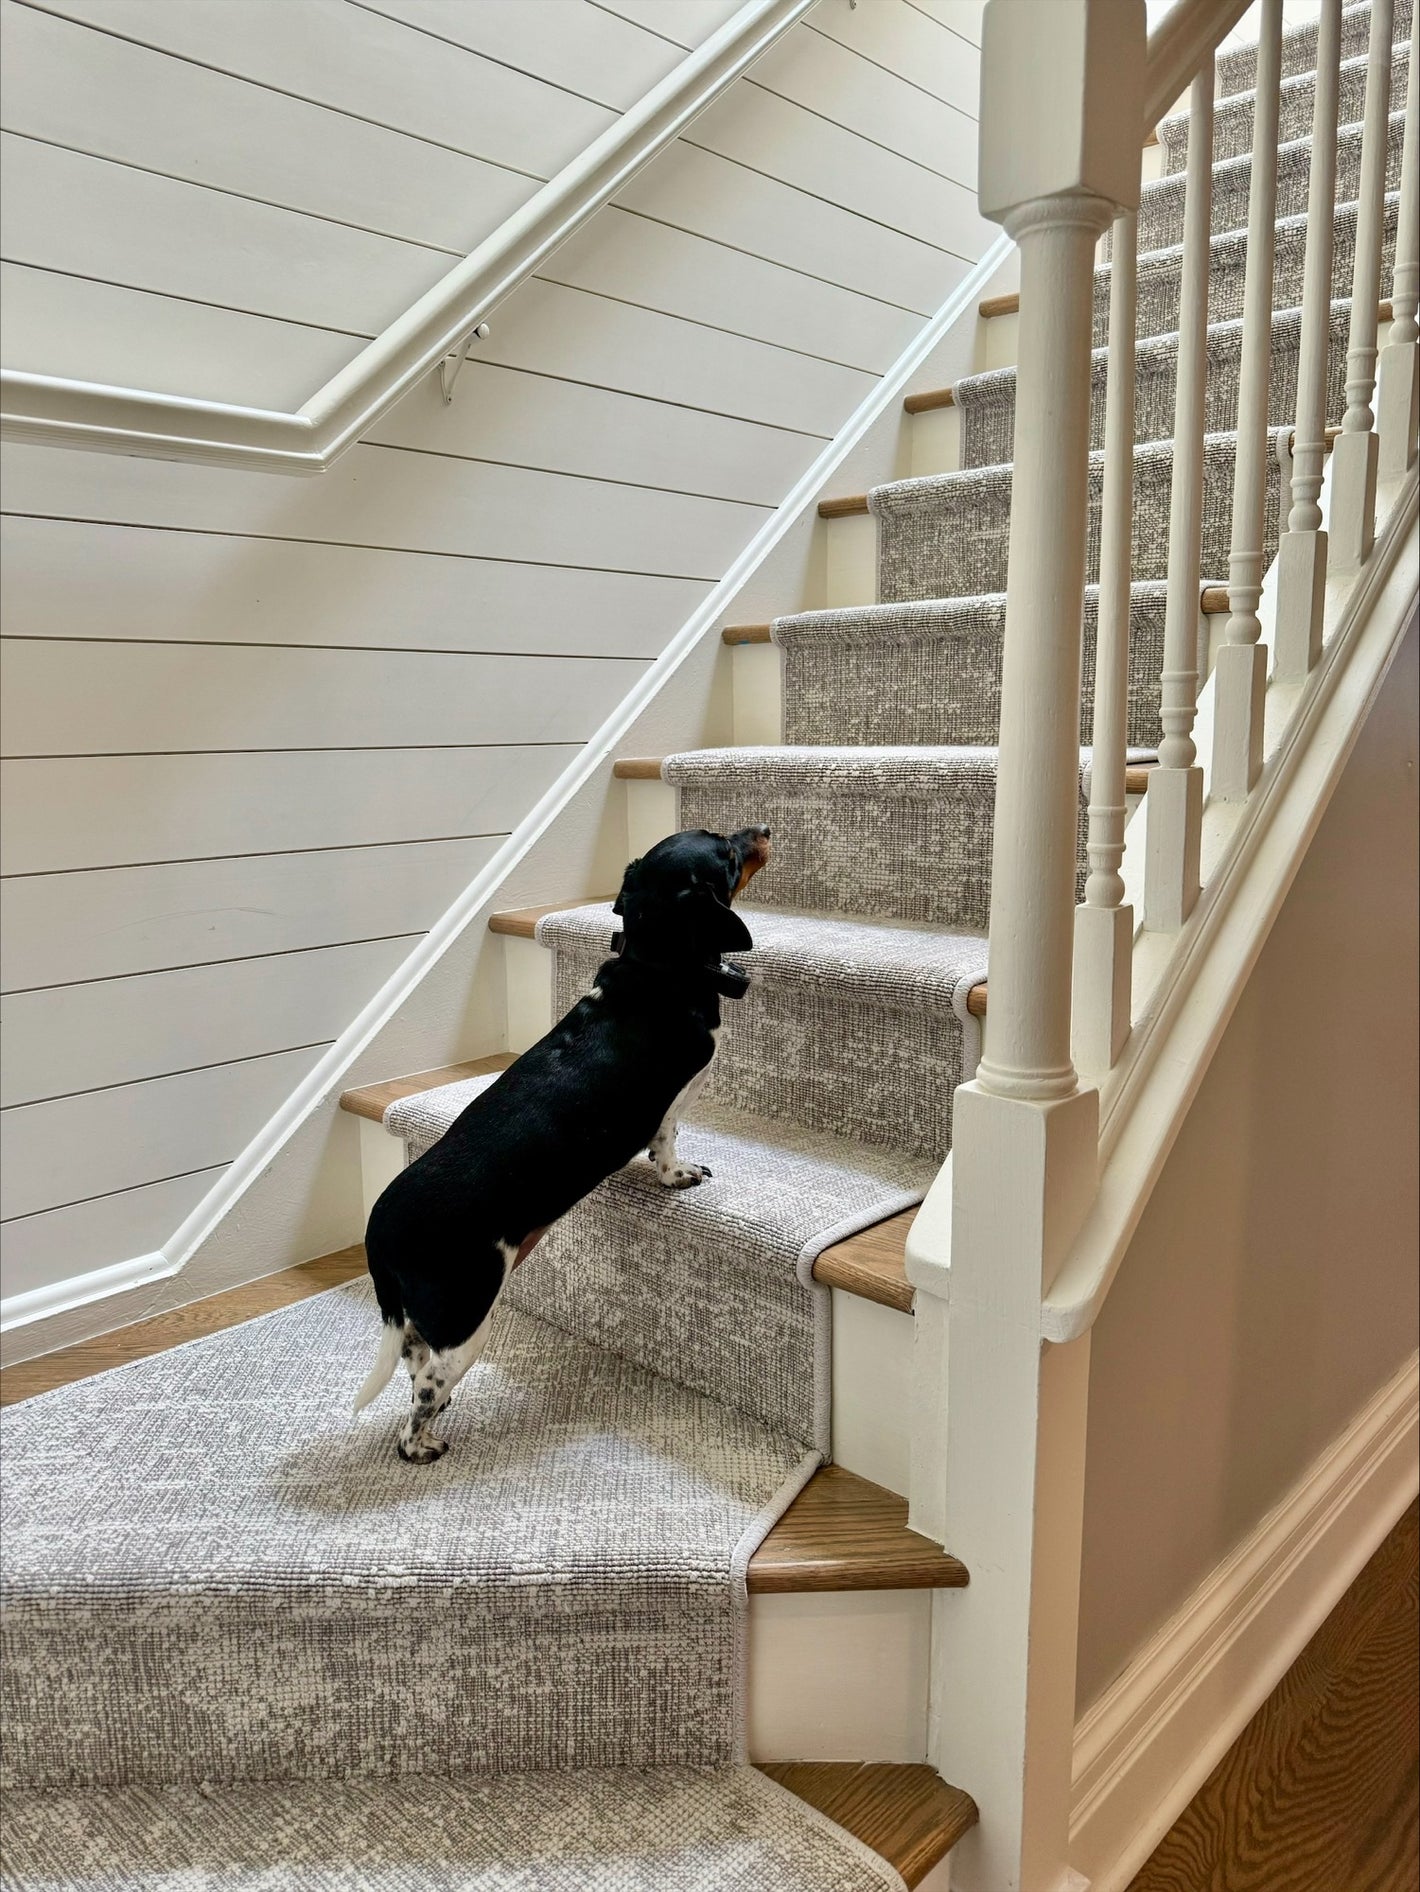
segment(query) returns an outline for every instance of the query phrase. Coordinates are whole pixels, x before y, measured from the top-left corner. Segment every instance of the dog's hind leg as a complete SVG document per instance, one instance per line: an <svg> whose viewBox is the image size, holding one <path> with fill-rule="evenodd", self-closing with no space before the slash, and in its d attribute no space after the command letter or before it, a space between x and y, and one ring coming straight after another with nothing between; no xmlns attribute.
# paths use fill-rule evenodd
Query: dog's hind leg
<svg viewBox="0 0 1420 1892"><path fill-rule="evenodd" d="M401 1458L411 1463L429 1463L439 1459L448 1448L448 1442L431 1431L432 1422L447 1406L456 1386L484 1352L492 1325L492 1310L477 1329L464 1343L436 1352L419 1343L425 1357L416 1369L411 1359L412 1408L400 1432L397 1449Z"/></svg>
<svg viewBox="0 0 1420 1892"><path fill-rule="evenodd" d="M709 1075L709 1063L691 1079L673 1102L647 1150L662 1185L679 1189L695 1186L712 1174L708 1167L679 1161L676 1150L676 1137L680 1119L694 1104Z"/></svg>

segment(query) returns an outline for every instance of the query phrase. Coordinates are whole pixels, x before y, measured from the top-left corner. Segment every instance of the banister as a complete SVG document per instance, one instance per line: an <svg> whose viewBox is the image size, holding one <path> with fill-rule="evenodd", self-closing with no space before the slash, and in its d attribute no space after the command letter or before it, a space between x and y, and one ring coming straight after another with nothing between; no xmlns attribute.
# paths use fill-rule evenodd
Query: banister
<svg viewBox="0 0 1420 1892"><path fill-rule="evenodd" d="M805 14L817 0L750 0L321 387L295 414L10 370L0 371L0 436L31 443L300 474L322 474L426 373L436 367L504 299Z"/></svg>
<svg viewBox="0 0 1420 1892"><path fill-rule="evenodd" d="M1144 88L1143 135L1147 135L1190 85L1202 65L1224 37L1248 10L1253 0L1178 0L1148 38Z"/></svg>

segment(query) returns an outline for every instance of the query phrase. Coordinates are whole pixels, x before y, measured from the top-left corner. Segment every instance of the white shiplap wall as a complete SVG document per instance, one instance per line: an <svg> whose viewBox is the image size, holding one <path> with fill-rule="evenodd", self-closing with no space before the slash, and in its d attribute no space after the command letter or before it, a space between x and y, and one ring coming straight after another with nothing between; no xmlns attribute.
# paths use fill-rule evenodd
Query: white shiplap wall
<svg viewBox="0 0 1420 1892"><path fill-rule="evenodd" d="M817 10L502 308L448 408L428 381L318 481L21 447L5 453L4 549L4 1294L16 1295L159 1246L598 726L991 239L974 208L977 0L822 0ZM5 365L230 401L294 407L736 8L724 0L2 0Z"/></svg>

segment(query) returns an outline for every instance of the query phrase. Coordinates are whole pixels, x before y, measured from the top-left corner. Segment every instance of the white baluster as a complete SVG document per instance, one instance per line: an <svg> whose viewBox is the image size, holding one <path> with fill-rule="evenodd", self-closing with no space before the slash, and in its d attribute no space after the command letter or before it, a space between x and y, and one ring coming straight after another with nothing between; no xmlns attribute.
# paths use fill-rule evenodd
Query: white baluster
<svg viewBox="0 0 1420 1892"><path fill-rule="evenodd" d="M1321 0L1309 189L1297 413L1292 455L1291 507L1279 549L1275 663L1277 677L1291 681L1304 680L1320 653L1328 547L1319 504L1325 454L1325 409L1329 352L1341 0Z"/></svg>
<svg viewBox="0 0 1420 1892"><path fill-rule="evenodd" d="M1113 1066L1130 1028L1133 907L1123 903L1124 884L1121 874L1126 814L1125 772L1130 649L1130 602L1137 284L1137 211L1127 210L1114 221L1111 254L1105 456L1101 519L1100 585L1096 639L1091 778L1087 847L1089 866L1084 902L1075 914L1072 1050L1077 1063L1086 1073L1105 1073Z"/></svg>
<svg viewBox="0 0 1420 1892"><path fill-rule="evenodd" d="M1087 518L1092 282L1096 238L1122 207L1137 206L1145 94L1145 0L988 0L983 27L979 204L984 217L1003 223L1020 245L1021 289L1016 426L990 928L991 1015L977 1080L956 1090L952 1158L913 1224L907 1263L920 1305L937 1303L924 1325L947 1347L944 1396L939 1352L930 1386L919 1382L910 1514L932 1524L950 1512L951 1543L972 1570L972 1585L933 1620L931 1761L976 1798L982 1816L952 1867L964 1885L1053 1887L1067 1879L1089 1343L1041 1348L1041 1296L1063 1263L1095 1190L1099 1094L1078 1086L1070 1054L1070 992L1078 835L1081 635ZM975 1704L970 1724L949 1707L964 1699Z"/></svg>
<svg viewBox="0 0 1420 1892"><path fill-rule="evenodd" d="M1229 566L1229 618L1216 665L1212 795L1223 800L1245 800L1260 773L1267 653L1259 641L1266 487L1272 459L1268 422L1275 243L1276 160L1281 59L1282 0L1263 0L1257 62L1238 421L1238 439Z"/></svg>
<svg viewBox="0 0 1420 1892"><path fill-rule="evenodd" d="M1420 292L1420 132L1420 11L1418 7L1412 17L1398 224L1392 298L1392 322L1379 360L1378 389L1379 472L1382 479L1403 476L1415 459L1420 418L1420 374L1417 370L1417 296Z"/></svg>
<svg viewBox="0 0 1420 1892"><path fill-rule="evenodd" d="M1204 419L1207 355L1207 305L1210 252L1214 73L1211 59L1191 87L1181 293L1163 667L1161 689L1159 765L1151 775L1146 803L1145 923L1156 930L1174 930L1187 918L1198 896L1203 781L1192 736L1197 702Z"/></svg>
<svg viewBox="0 0 1420 1892"><path fill-rule="evenodd" d="M1372 0L1357 230L1348 347L1345 410L1341 434L1333 444L1332 491L1329 524L1329 570L1339 574L1355 573L1370 553L1374 535L1378 445L1372 401L1376 387L1377 337L1393 27L1393 0Z"/></svg>

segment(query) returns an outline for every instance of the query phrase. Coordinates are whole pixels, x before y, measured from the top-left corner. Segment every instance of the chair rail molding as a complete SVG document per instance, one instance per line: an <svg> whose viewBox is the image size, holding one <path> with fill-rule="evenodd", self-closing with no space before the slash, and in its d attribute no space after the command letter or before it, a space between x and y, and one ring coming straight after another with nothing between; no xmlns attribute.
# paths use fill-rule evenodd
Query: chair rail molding
<svg viewBox="0 0 1420 1892"><path fill-rule="evenodd" d="M383 331L293 414L64 378L0 369L0 437L33 444L238 467L261 472L313 475L326 472L417 380L466 347L484 318L809 11L818 0L750 0Z"/></svg>

